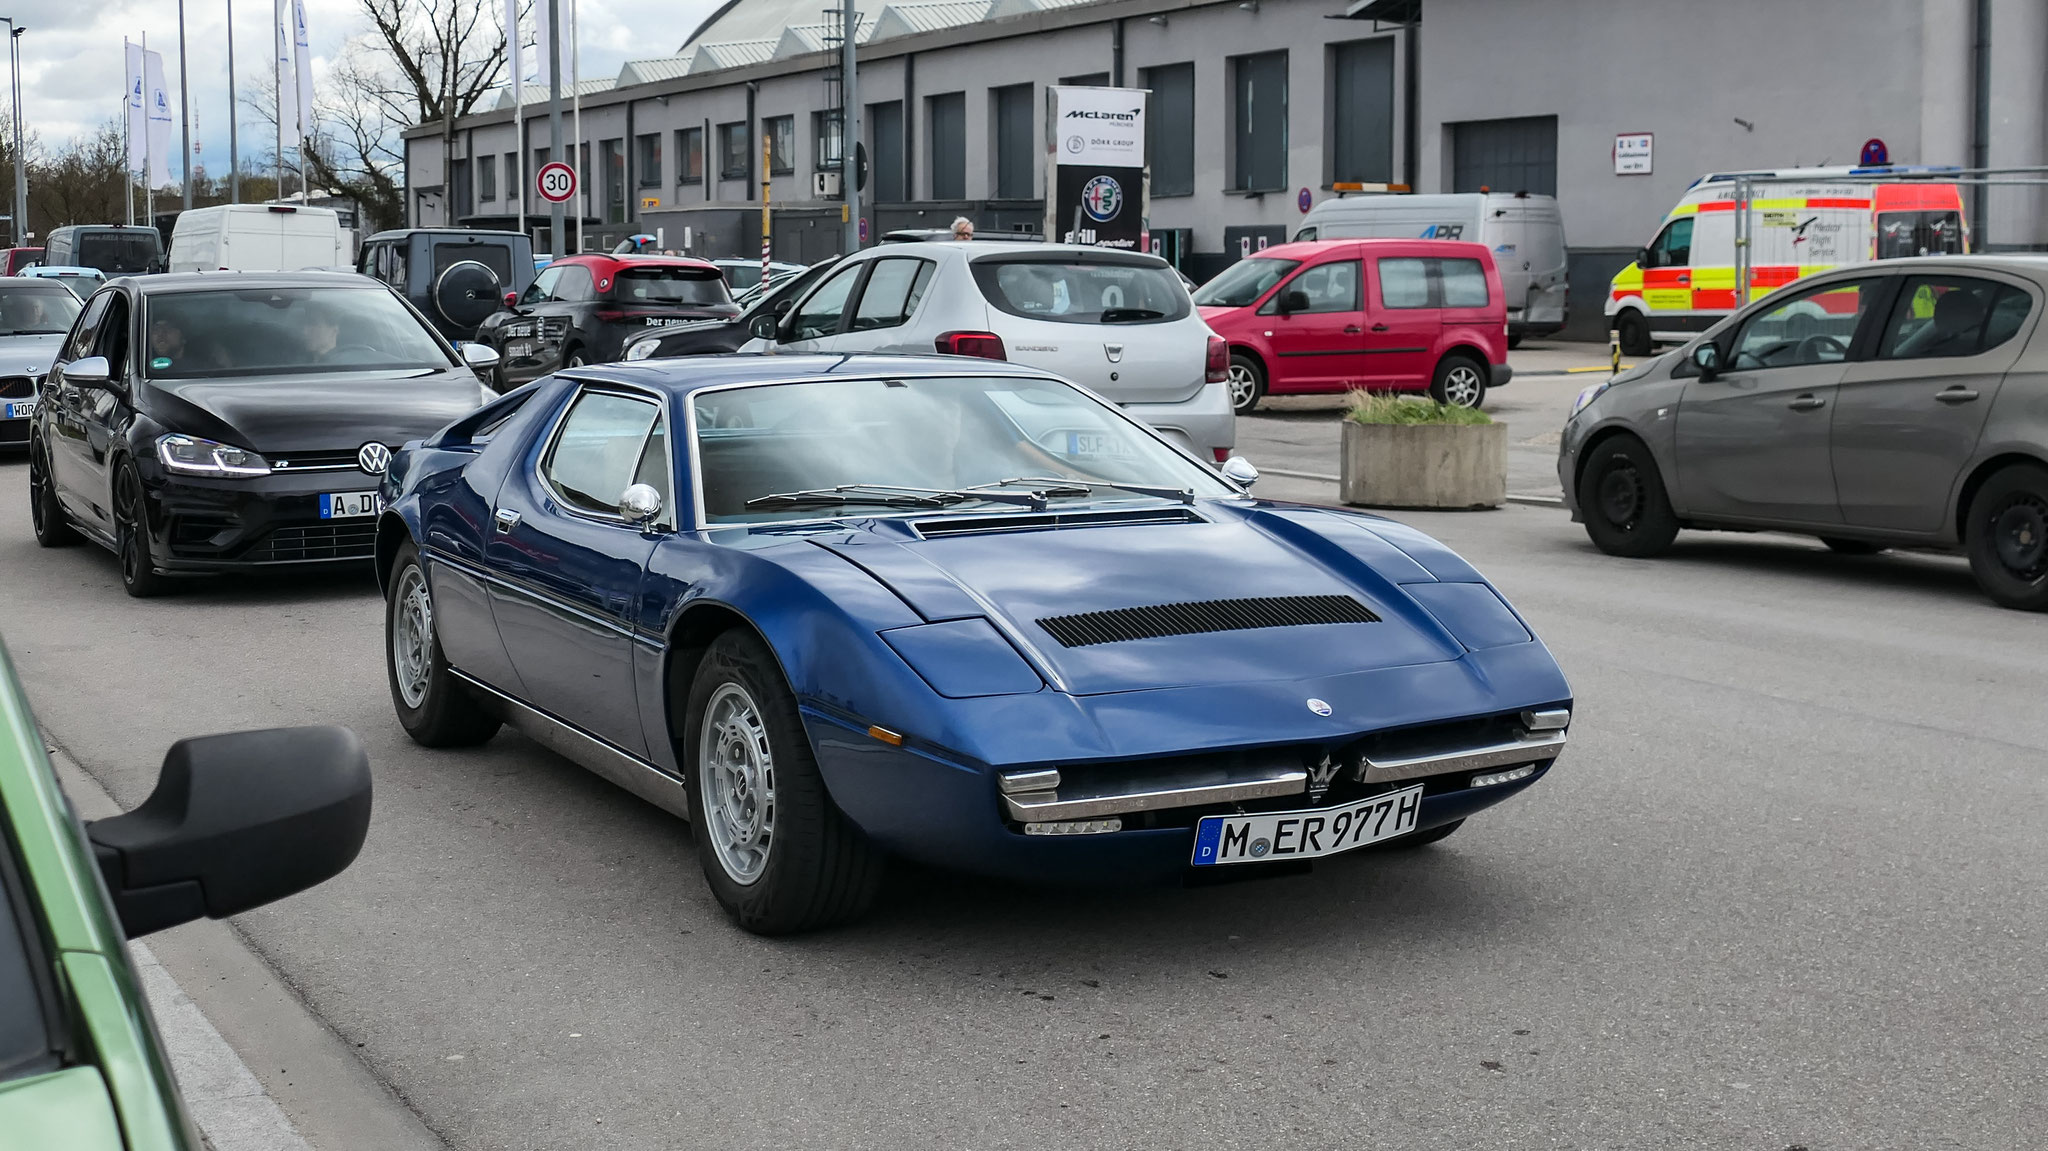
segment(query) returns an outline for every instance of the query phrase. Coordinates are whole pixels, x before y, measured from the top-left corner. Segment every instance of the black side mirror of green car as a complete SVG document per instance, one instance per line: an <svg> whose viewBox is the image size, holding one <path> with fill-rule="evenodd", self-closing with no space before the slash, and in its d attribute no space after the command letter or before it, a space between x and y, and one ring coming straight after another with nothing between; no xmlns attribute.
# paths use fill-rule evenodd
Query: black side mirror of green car
<svg viewBox="0 0 2048 1151"><path fill-rule="evenodd" d="M124 930L132 938L203 917L222 918L295 894L341 873L358 855L369 826L372 789L367 753L353 732L337 726L310 726L233 733L182 739L167 752L156 788L140 806L124 814L88 824L86 830Z"/></svg>

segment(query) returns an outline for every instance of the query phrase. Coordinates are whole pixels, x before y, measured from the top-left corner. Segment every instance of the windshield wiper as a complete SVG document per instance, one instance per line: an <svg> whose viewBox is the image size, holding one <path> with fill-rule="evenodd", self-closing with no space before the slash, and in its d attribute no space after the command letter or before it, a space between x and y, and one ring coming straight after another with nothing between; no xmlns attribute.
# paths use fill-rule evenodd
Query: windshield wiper
<svg viewBox="0 0 2048 1151"><path fill-rule="evenodd" d="M821 489L809 489L764 495L747 500L743 506L748 509L775 509L861 505L937 508L959 500L945 498L949 494L935 489L900 488L887 485L851 484Z"/></svg>
<svg viewBox="0 0 2048 1151"><path fill-rule="evenodd" d="M1044 486L1026 494L1042 501L1047 498L1085 496L1099 489L1114 490L1172 500L1191 505L1195 502L1192 489L1108 481L1091 481L1062 477L1025 476L1000 480L960 489L959 492L985 492L989 489L1019 484L1035 484ZM995 498L1003 493L988 492L987 498Z"/></svg>

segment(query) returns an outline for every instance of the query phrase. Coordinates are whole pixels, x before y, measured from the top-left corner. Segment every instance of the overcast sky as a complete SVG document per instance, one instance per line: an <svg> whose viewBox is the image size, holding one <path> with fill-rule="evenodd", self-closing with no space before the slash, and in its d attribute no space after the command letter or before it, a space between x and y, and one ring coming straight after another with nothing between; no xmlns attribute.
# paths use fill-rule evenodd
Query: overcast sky
<svg viewBox="0 0 2048 1151"><path fill-rule="evenodd" d="M22 40L24 122L51 148L120 114L123 80L122 40L147 38L151 48L164 54L166 79L175 103L180 64L177 51L178 0L44 0L36 4L0 5L0 15L15 15L28 30ZM715 0L578 0L582 42L581 71L585 77L613 75L625 60L672 53L715 4ZM225 173L228 155L227 0L185 0L195 145L207 171ZM306 0L316 82L346 40L369 29L358 0ZM236 74L243 82L269 67L271 0L234 0ZM258 150L248 134L266 132L243 114L246 152ZM466 0L498 8L503 0Z"/></svg>

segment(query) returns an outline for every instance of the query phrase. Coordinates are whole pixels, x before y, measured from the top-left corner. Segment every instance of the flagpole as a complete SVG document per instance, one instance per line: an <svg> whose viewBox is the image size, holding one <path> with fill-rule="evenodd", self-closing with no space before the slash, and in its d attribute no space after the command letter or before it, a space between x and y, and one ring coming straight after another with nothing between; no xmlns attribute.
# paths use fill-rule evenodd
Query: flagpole
<svg viewBox="0 0 2048 1151"><path fill-rule="evenodd" d="M183 186L182 197L182 209L190 210L193 196L191 175L192 157L190 104L188 83L189 57L187 53L184 0L178 0L178 34L180 65L181 182Z"/></svg>
<svg viewBox="0 0 2048 1151"><path fill-rule="evenodd" d="M235 88L235 71L233 41L233 23L232 0L226 0L227 36L228 93L230 102L229 135L231 172L230 173L230 203L239 203L239 165L237 131L238 111Z"/></svg>
<svg viewBox="0 0 2048 1151"><path fill-rule="evenodd" d="M577 200L579 248L580 244L582 220L589 215L587 204L590 195L584 170L584 139L581 132L580 109L580 53L579 49L580 31L577 24L577 0L570 0L570 14L571 83L573 131L575 142L573 146L574 165L578 175L578 195ZM559 56L554 63L559 69ZM632 146L629 140L625 146Z"/></svg>
<svg viewBox="0 0 2048 1151"><path fill-rule="evenodd" d="M560 0L536 0L546 4L548 12L548 42L543 49L548 53L550 89L550 152L552 161L560 161L562 157L561 81L559 64ZM552 251L557 258L571 254L575 251L566 245L564 231L565 213L563 203L551 201L551 221L550 242ZM452 185L452 180L444 172L444 182Z"/></svg>
<svg viewBox="0 0 2048 1151"><path fill-rule="evenodd" d="M271 34L273 42L273 70L276 82L276 160L275 169L276 189L275 200L281 203L284 199L284 180L285 160L283 143L284 137L283 108L282 101L285 83L284 70L285 47L280 42L283 27L284 0L275 0Z"/></svg>
<svg viewBox="0 0 2048 1151"><path fill-rule="evenodd" d="M513 191L517 198L517 229L522 235L526 234L526 206L525 167L527 148L523 119L523 52L520 41L521 33L518 20L518 0L508 0L505 11L510 25L506 31L515 100L515 127L514 172L507 175L513 180Z"/></svg>
<svg viewBox="0 0 2048 1151"><path fill-rule="evenodd" d="M127 177L125 184L126 223L131 226L135 225L134 180L132 169L133 146L132 135L132 103L134 96L132 86L124 83L123 114L124 156L123 167ZM124 72L127 67L129 40L124 35Z"/></svg>
<svg viewBox="0 0 2048 1151"><path fill-rule="evenodd" d="M153 154L151 148L150 112L153 93L149 91L147 35L145 31L141 37L144 97L144 181L145 185L144 208L144 223L149 226L154 226L153 204Z"/></svg>

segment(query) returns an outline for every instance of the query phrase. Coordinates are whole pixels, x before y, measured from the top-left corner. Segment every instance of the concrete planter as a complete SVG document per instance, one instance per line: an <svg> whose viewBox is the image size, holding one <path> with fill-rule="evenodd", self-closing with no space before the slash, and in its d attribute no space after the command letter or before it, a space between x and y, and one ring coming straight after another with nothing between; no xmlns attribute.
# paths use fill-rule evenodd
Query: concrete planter
<svg viewBox="0 0 2048 1151"><path fill-rule="evenodd" d="M1387 508L1469 509L1500 507L1506 498L1505 425L1364 425L1348 419L1343 421L1341 449L1341 497L1346 504Z"/></svg>

